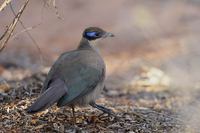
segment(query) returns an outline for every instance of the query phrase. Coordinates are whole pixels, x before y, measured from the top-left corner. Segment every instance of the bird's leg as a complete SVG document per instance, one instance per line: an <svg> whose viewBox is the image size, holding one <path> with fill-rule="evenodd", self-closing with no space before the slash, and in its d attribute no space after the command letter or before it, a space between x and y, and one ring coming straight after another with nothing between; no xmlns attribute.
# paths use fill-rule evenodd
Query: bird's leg
<svg viewBox="0 0 200 133"><path fill-rule="evenodd" d="M73 123L75 126L76 122L75 109L74 105L71 105L73 118Z"/></svg>
<svg viewBox="0 0 200 133"><path fill-rule="evenodd" d="M91 102L90 104L91 106L100 110L104 112L102 113L107 113L107 114L115 116L115 115L112 111L112 110L100 105L96 104L95 102Z"/></svg>

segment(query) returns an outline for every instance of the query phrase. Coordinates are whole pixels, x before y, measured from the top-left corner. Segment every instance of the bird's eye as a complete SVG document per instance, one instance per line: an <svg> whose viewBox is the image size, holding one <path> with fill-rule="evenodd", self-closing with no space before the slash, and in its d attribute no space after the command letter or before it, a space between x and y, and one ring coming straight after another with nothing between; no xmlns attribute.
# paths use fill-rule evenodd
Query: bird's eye
<svg viewBox="0 0 200 133"><path fill-rule="evenodd" d="M88 32L85 34L89 37L98 37L99 35L99 33L97 32Z"/></svg>
<svg viewBox="0 0 200 133"><path fill-rule="evenodd" d="M97 37L101 34L99 32L95 32L95 36Z"/></svg>

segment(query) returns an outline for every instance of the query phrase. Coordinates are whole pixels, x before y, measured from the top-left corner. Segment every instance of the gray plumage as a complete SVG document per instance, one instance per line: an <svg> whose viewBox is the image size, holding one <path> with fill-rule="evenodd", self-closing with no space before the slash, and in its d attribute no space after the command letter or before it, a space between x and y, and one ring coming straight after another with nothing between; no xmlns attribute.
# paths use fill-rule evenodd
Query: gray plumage
<svg viewBox="0 0 200 133"><path fill-rule="evenodd" d="M43 110L47 108L57 102L57 106L61 107L65 105L72 106L83 106L92 103L94 103L96 99L101 92L104 86L105 72L105 66L104 62L102 58L96 50L90 43L91 40L94 40L99 38L103 38L106 34L111 36L112 35L96 27L91 27L93 28L88 28L84 31L82 39L79 46L76 50L68 52L63 53L54 64L50 70L45 81L42 91L42 95L28 108L28 113L35 113ZM96 32L100 32L102 34L97 38Z"/></svg>
<svg viewBox="0 0 200 133"><path fill-rule="evenodd" d="M30 107L29 108L28 112L31 113L35 113L43 110L54 104L56 102L64 95L62 94L67 94L68 89L67 89L62 80L58 79L55 80L55 81L51 83L50 87L38 98L34 104Z"/></svg>

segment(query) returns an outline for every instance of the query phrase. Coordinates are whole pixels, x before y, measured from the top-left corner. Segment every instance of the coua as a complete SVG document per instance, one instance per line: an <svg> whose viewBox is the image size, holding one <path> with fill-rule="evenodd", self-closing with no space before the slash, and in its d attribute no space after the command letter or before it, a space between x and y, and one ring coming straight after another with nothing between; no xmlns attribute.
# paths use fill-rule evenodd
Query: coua
<svg viewBox="0 0 200 133"><path fill-rule="evenodd" d="M27 113L36 113L45 109L56 103L58 107L65 106L71 106L73 113L74 117L74 106L81 106L90 105L106 113L111 114L112 112L111 110L104 107L100 105L96 104L95 100L97 99L104 87L105 74L106 70L104 61L100 55L94 44L98 40L108 37L113 37L113 34L105 31L100 28L96 27L90 27L85 29L82 35L82 38L79 45L76 50L71 51L63 53L57 60L51 68L44 83L41 96L28 108Z"/></svg>

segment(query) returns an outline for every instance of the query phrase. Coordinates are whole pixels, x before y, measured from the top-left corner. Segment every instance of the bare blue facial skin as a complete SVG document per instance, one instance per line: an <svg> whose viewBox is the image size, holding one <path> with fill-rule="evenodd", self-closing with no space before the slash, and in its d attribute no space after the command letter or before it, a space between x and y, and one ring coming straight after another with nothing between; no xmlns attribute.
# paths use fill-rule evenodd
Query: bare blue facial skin
<svg viewBox="0 0 200 133"><path fill-rule="evenodd" d="M97 35L96 34L98 33L94 32L87 32L86 35L90 37L96 37Z"/></svg>
<svg viewBox="0 0 200 133"><path fill-rule="evenodd" d="M90 32L85 32L85 33L84 37L88 39L89 40L93 40L97 39L101 37L101 34L98 32L92 31L88 31Z"/></svg>

